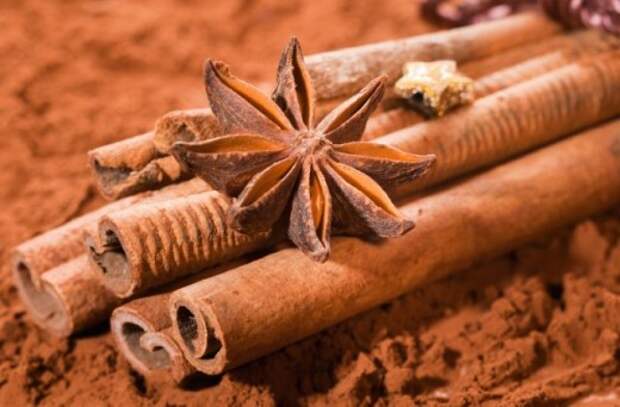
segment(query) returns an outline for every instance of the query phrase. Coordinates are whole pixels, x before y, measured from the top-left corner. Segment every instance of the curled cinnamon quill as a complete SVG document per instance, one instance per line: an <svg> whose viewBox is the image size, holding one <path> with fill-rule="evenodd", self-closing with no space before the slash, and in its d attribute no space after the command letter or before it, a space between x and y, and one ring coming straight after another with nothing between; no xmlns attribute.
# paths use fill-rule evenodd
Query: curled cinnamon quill
<svg viewBox="0 0 620 407"><path fill-rule="evenodd" d="M298 40L292 39L282 54L278 69L276 87L271 99L231 74L227 66L220 62L208 61L205 70L206 88L212 109L223 131L223 136L200 142L177 142L171 152L185 168L204 179L216 188L236 197L228 215L229 222L239 231L253 233L268 230L284 216L289 216L288 237L303 251L317 261L325 261L329 253L331 231L336 231L356 236L385 238L398 236L413 228L413 222L402 217L383 188L414 179L424 173L434 161L434 155L415 155L387 146L359 141L369 117L384 94L384 77L376 78L354 96L344 102L318 123L314 123L315 93Z"/></svg>

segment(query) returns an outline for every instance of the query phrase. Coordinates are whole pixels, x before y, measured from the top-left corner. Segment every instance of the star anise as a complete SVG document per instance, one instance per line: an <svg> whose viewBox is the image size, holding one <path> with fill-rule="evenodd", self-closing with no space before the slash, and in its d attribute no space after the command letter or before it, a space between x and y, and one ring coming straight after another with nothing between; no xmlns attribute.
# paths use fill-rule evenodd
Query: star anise
<svg viewBox="0 0 620 407"><path fill-rule="evenodd" d="M360 141L368 117L376 107L384 93L384 77L377 78L314 125L315 93L298 41L294 38L283 52L278 68L277 85L271 99L249 84L233 76L222 62L207 61L205 71L206 88L211 107L223 130L224 136L198 142L177 142L172 152L182 165L218 189L236 197L228 214L228 221L237 230L247 233L269 230L284 214L289 215L288 236L300 249L317 261L324 261L329 255L331 231L357 236L385 238L399 236L413 227L413 221L403 218L382 187L389 187L412 180L425 172L434 161L434 156L410 154L385 145Z"/></svg>

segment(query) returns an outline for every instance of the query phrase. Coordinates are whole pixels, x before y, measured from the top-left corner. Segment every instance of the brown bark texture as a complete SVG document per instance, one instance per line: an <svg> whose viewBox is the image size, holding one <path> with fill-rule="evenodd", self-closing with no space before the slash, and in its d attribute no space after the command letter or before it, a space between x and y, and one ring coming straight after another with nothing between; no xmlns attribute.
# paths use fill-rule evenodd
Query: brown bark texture
<svg viewBox="0 0 620 407"><path fill-rule="evenodd" d="M477 25L407 38L311 55L306 58L306 63L316 88L317 93L323 99L341 97L357 91L374 78L382 74L388 75L388 83L393 83L400 76L402 67L406 61L429 61L441 59L450 59L460 62L475 60L515 47L551 36L561 30L558 25L539 13L525 13L497 21L482 23Z"/></svg>
<svg viewBox="0 0 620 407"><path fill-rule="evenodd" d="M209 186L200 179L194 179L187 182L167 187L157 191L147 192L117 201L104 206L96 210L76 218L57 228L50 230L22 243L13 250L13 269L20 268L29 272L35 284L38 285L38 277L46 271L78 256L83 253L83 236L86 231L96 230L98 220L104 215L131 207L141 202L153 202L192 194L208 190Z"/></svg>
<svg viewBox="0 0 620 407"><path fill-rule="evenodd" d="M206 268L238 257L269 245L273 238L271 231L247 235L236 231L227 224L226 215L230 202L226 195L213 191L180 198L134 206L123 211L115 212L101 218L96 232L87 238L91 262L98 271L106 287L120 297L127 298L200 271Z"/></svg>

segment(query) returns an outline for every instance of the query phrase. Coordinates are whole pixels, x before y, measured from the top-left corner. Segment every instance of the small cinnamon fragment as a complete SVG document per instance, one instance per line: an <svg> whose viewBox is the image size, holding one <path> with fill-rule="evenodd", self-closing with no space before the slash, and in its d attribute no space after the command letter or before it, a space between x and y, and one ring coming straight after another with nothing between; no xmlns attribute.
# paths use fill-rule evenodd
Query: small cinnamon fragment
<svg viewBox="0 0 620 407"><path fill-rule="evenodd" d="M474 98L474 81L457 71L456 63L450 59L430 62L408 62L403 69L403 75L394 86L396 94L405 99L409 106L427 117L441 117L449 110L472 102Z"/></svg>
<svg viewBox="0 0 620 407"><path fill-rule="evenodd" d="M94 149L88 153L90 166L101 194L108 199L116 199L151 189L154 184L160 187L190 178L189 174L184 173L181 168L175 160L157 151L153 142L153 132L145 133L145 134Z"/></svg>
<svg viewBox="0 0 620 407"><path fill-rule="evenodd" d="M161 117L156 123L153 138L153 143L158 152L168 154L171 147L176 141L193 142L207 139L221 135L222 131L211 109L206 108L204 109L199 109L179 110L170 112Z"/></svg>
<svg viewBox="0 0 620 407"><path fill-rule="evenodd" d="M419 285L465 268L476 262L502 254L542 234L605 210L620 203L620 120L583 133L453 185L401 207L405 213L419 216L418 226L409 234L376 245L352 238L334 239L331 258L323 264L314 262L294 248L282 250L230 271L188 286L172 293L169 310L175 328L174 333L190 363L206 374L218 374L320 331L345 319L390 300Z"/></svg>

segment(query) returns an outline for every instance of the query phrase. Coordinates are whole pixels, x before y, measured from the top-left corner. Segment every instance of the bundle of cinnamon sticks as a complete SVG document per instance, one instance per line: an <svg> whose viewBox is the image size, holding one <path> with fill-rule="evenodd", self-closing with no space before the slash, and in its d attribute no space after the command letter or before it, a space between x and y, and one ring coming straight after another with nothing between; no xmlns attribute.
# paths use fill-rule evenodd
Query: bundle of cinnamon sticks
<svg viewBox="0 0 620 407"><path fill-rule="evenodd" d="M225 217L232 200L183 169L169 152L175 142L203 140L223 134L218 122L208 108L172 112L158 120L150 132L93 150L89 155L95 179L103 195L116 201L21 244L14 251L13 278L35 324L60 337L70 336L111 316L111 328L120 349L134 368L146 376L163 370L179 383L196 371L217 375L321 330L397 296L414 287L515 248L533 237L620 204L620 39L593 31L563 32L557 25L536 13L525 13L500 21L438 33L309 56L305 59L316 86L319 106L327 107L357 91L368 79L384 72L392 84L407 60L453 59L461 64L461 70L476 79L476 102L428 122L411 110L388 103L370 119L363 138L418 154L436 154L436 166L421 180L396 186L391 192L403 213L417 216L417 228L403 237L374 244L350 237L334 237L331 256L327 263L317 264L287 244L281 229L245 235L230 227Z"/></svg>

